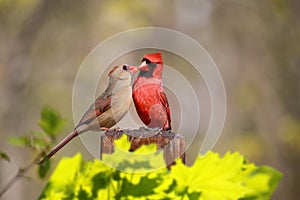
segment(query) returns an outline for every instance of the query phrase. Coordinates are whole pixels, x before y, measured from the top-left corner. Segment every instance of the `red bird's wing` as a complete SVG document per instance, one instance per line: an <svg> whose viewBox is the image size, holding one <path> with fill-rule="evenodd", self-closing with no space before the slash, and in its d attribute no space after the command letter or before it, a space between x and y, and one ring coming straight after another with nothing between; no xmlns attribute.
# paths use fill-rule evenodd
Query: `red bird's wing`
<svg viewBox="0 0 300 200"><path fill-rule="evenodd" d="M160 90L159 94L160 98L160 101L163 106L164 107L166 111L167 117L168 122L167 122L169 126L170 130L171 128L171 124L170 109L169 105L166 95L163 90Z"/></svg>
<svg viewBox="0 0 300 200"><path fill-rule="evenodd" d="M111 102L112 96L110 95L103 94L96 99L95 103L90 106L90 107L83 116L78 124L78 126L77 127L84 124L87 124L96 118L103 113L111 108Z"/></svg>

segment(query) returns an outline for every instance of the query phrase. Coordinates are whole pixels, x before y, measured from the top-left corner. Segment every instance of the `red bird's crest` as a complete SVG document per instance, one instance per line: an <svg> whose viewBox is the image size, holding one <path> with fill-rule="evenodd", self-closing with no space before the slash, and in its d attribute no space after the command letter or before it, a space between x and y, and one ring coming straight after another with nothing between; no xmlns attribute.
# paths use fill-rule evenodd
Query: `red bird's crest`
<svg viewBox="0 0 300 200"><path fill-rule="evenodd" d="M154 63L158 63L163 64L161 53L153 53L151 54L146 54L144 57L144 58L149 60Z"/></svg>

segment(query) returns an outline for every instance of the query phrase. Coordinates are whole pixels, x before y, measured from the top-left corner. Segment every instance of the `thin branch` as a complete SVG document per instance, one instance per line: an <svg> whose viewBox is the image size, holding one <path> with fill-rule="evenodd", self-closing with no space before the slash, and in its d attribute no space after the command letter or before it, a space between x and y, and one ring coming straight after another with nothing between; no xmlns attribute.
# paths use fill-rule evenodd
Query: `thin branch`
<svg viewBox="0 0 300 200"><path fill-rule="evenodd" d="M31 169L36 165L38 164L38 163L45 153L43 150L36 158L25 167L23 168L19 168L19 169L16 175L13 177L11 179L0 191L0 199L8 189L12 187L19 178L23 178L27 172ZM48 148L49 147L45 148L48 149Z"/></svg>

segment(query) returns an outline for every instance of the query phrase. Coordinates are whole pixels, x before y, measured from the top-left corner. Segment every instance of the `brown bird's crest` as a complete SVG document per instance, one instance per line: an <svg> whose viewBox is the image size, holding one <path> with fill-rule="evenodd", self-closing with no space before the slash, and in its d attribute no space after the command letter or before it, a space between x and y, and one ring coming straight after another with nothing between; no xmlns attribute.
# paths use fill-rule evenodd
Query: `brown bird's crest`
<svg viewBox="0 0 300 200"><path fill-rule="evenodd" d="M114 66L112 70L109 72L108 76L113 76L111 75L115 72L113 71L116 71L119 66Z"/></svg>

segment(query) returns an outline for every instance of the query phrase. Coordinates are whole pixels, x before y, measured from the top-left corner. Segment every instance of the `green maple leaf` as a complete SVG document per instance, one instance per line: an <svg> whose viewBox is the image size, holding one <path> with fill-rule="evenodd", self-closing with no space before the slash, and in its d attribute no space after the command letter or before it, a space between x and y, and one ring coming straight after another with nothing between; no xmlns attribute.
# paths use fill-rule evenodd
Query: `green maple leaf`
<svg viewBox="0 0 300 200"><path fill-rule="evenodd" d="M198 157L192 168L185 166L182 162L178 160L176 166L172 167L171 173L171 177L176 181L177 185L176 190L178 194L182 196L194 193L195 192L201 193L200 199L237 199L244 196L247 191L247 188L243 186L241 182L232 180L234 176L238 173L242 166L245 158L237 153L232 154L228 153L221 159L218 154L209 152L205 157Z"/></svg>

